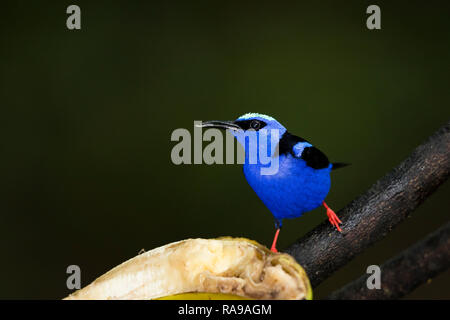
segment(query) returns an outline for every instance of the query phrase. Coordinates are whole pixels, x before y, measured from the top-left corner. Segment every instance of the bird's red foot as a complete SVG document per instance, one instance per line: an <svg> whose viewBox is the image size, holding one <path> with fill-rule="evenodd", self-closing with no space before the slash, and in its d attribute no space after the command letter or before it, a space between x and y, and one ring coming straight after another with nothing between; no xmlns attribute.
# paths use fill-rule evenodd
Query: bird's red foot
<svg viewBox="0 0 450 320"><path fill-rule="evenodd" d="M278 251L276 248L276 244L280 230L280 228L278 228L275 234L273 242L270 250L275 253L279 252Z"/></svg>
<svg viewBox="0 0 450 320"><path fill-rule="evenodd" d="M339 224L342 223L341 221L336 214L331 208L329 208L327 204L323 201L323 205L326 209L326 213L328 217L329 221L332 225L336 227L339 232L343 232L342 231L340 227Z"/></svg>

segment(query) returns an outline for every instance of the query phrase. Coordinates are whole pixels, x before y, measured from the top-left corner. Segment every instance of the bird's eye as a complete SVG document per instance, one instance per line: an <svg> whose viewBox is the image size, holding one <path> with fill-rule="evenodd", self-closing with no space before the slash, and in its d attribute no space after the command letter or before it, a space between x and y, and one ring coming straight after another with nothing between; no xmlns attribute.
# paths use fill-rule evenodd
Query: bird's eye
<svg viewBox="0 0 450 320"><path fill-rule="evenodd" d="M260 121L256 120L252 120L250 124L250 128L256 130L258 130L261 126L261 125Z"/></svg>

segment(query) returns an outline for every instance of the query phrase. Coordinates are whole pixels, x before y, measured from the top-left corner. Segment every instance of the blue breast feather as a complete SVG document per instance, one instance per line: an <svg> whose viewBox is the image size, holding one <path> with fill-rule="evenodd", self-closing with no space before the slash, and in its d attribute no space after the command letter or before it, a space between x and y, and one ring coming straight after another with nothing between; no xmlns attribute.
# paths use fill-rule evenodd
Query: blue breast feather
<svg viewBox="0 0 450 320"><path fill-rule="evenodd" d="M294 157L290 154L281 154L279 157L279 169L277 173L273 175L261 175L261 165L245 163L243 168L245 177L250 185L259 197L279 222L285 218L295 218L322 205L322 201L326 198L330 188L330 179L331 163L328 168L318 169L314 169L308 166L304 160L300 158Z"/></svg>

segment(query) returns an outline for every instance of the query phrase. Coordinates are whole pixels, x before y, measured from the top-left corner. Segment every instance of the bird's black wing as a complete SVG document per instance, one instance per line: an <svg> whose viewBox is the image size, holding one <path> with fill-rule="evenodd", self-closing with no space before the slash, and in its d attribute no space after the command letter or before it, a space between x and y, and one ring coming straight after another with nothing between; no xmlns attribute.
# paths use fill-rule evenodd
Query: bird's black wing
<svg viewBox="0 0 450 320"><path fill-rule="evenodd" d="M294 146L300 142L309 142L304 139L300 137L291 134L286 131L281 138L279 142L279 155L291 153L294 157L303 159L309 167L316 169L320 169L327 168L330 163L326 155L314 146L309 146L304 148L300 156L294 153Z"/></svg>

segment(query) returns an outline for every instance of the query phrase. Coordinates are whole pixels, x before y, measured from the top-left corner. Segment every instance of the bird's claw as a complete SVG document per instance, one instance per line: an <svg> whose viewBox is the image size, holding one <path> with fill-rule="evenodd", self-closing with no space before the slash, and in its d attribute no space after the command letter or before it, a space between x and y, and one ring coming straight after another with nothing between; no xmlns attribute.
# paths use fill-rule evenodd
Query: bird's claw
<svg viewBox="0 0 450 320"><path fill-rule="evenodd" d="M342 223L337 217L338 216L333 217L329 216L329 221L331 224L332 225L340 232L342 232L341 228L340 228L339 224Z"/></svg>
<svg viewBox="0 0 450 320"><path fill-rule="evenodd" d="M326 213L328 217L330 224L334 226L339 232L343 232L342 231L340 227L339 224L343 223L342 222L338 217L334 211L325 204L325 202L323 202L324 205L326 209Z"/></svg>

